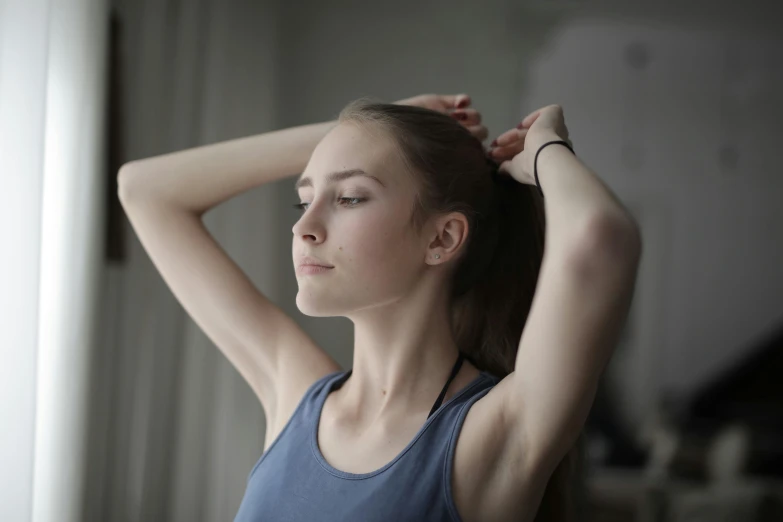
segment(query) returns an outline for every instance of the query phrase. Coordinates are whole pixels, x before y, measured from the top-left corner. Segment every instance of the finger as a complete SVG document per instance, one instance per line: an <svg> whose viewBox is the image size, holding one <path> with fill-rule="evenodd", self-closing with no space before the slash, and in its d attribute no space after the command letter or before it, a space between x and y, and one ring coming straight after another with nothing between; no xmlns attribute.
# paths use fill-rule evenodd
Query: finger
<svg viewBox="0 0 783 522"><path fill-rule="evenodd" d="M523 128L529 128L536 120L542 114L543 109L538 109L540 110L535 111L527 116L521 121L520 126Z"/></svg>
<svg viewBox="0 0 783 522"><path fill-rule="evenodd" d="M471 134L475 137L480 141L486 140L489 134L488 128L482 125L476 125L472 126L467 127Z"/></svg>
<svg viewBox="0 0 783 522"><path fill-rule="evenodd" d="M520 140L524 139L527 133L528 129L511 129L498 136L495 140L496 145L501 146L507 146Z"/></svg>
<svg viewBox="0 0 783 522"><path fill-rule="evenodd" d="M524 118L518 127L519 128L528 128L543 114L547 113L547 118L551 120L551 124L558 119L562 119L563 110L561 105L553 104L541 108L535 111Z"/></svg>
<svg viewBox="0 0 783 522"><path fill-rule="evenodd" d="M454 108L463 108L469 106L471 102L469 95L463 93L463 94L444 95L440 95L440 99L447 107Z"/></svg>
<svg viewBox="0 0 783 522"><path fill-rule="evenodd" d="M477 110L473 109L456 109L450 115L462 123L468 125L475 125L480 124L482 120L482 116Z"/></svg>
<svg viewBox="0 0 783 522"><path fill-rule="evenodd" d="M512 145L503 147L494 147L490 148L487 154L490 158L497 160L504 160L509 159L509 160L521 152L524 148L524 143L520 141Z"/></svg>

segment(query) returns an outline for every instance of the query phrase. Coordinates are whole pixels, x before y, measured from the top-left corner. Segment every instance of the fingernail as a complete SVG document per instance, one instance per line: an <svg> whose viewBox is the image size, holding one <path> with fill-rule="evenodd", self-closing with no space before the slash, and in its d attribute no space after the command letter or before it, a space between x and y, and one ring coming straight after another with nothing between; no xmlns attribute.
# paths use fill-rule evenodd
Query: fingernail
<svg viewBox="0 0 783 522"><path fill-rule="evenodd" d="M463 108L467 106L468 99L464 99L460 101L457 106L459 108Z"/></svg>
<svg viewBox="0 0 783 522"><path fill-rule="evenodd" d="M454 113L456 118L460 120L464 120L467 119L467 115L465 113L458 111L457 111Z"/></svg>
<svg viewBox="0 0 783 522"><path fill-rule="evenodd" d="M490 146L493 147L497 146L497 141L496 139L494 140L493 141Z"/></svg>
<svg viewBox="0 0 783 522"><path fill-rule="evenodd" d="M518 129L522 129L523 128L523 124L520 122L517 126L516 128Z"/></svg>

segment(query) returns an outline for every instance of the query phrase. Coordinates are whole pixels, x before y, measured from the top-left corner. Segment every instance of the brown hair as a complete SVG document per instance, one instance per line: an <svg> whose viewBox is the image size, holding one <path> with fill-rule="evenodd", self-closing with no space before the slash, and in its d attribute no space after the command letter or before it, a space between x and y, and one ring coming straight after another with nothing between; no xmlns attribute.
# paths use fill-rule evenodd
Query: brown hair
<svg viewBox="0 0 783 522"><path fill-rule="evenodd" d="M400 157L419 188L411 213L411 225L419 232L429 216L456 211L465 214L469 224L468 237L450 286L452 307L451 320L456 343L476 367L502 379L514 370L519 341L531 306L543 256L545 223L543 202L535 186L522 184L507 176L496 177L497 165L486 158L482 143L450 116L424 108L386 103L365 97L349 103L339 114L338 122L358 124L367 132L380 131L395 142ZM573 520L571 489L580 446L575 445L555 468L546 486L535 521L562 522Z"/></svg>

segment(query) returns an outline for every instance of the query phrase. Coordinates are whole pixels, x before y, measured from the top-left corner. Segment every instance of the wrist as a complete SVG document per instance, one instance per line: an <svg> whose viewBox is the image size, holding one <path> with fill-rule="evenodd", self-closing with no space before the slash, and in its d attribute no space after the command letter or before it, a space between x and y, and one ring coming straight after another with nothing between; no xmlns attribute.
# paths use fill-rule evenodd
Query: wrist
<svg viewBox="0 0 783 522"><path fill-rule="evenodd" d="M541 143L536 150L538 157L535 167L537 165L539 173L541 172L542 166L550 161L554 157L563 154L573 155L571 149L563 143L551 143L538 152L544 144L548 143L551 141L560 141L562 138L554 138L551 140L547 140Z"/></svg>
<svg viewBox="0 0 783 522"><path fill-rule="evenodd" d="M550 133L541 137L536 141L534 148L531 153L533 163L530 169L534 184L538 187L539 192L543 196L543 190L542 186L544 183L542 177L546 176L553 163L557 163L565 154L572 156L574 155L566 140L554 133Z"/></svg>

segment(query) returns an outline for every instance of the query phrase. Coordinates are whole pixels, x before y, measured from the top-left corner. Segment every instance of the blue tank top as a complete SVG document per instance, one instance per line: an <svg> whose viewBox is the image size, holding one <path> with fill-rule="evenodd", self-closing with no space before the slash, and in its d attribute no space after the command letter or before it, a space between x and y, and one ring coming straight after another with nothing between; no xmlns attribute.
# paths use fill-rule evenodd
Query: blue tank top
<svg viewBox="0 0 783 522"><path fill-rule="evenodd" d="M254 466L248 477L246 490L234 522L340 522L351 521L374 522L425 521L429 522L448 521L461 522L452 496L451 477L454 452L459 432L469 408L501 380L485 370L475 379L434 411L410 443L393 460L375 471L359 474L344 472L333 467L325 460L317 444L318 421L327 395L346 381L351 370L331 373L317 380L307 391L284 428Z"/></svg>

